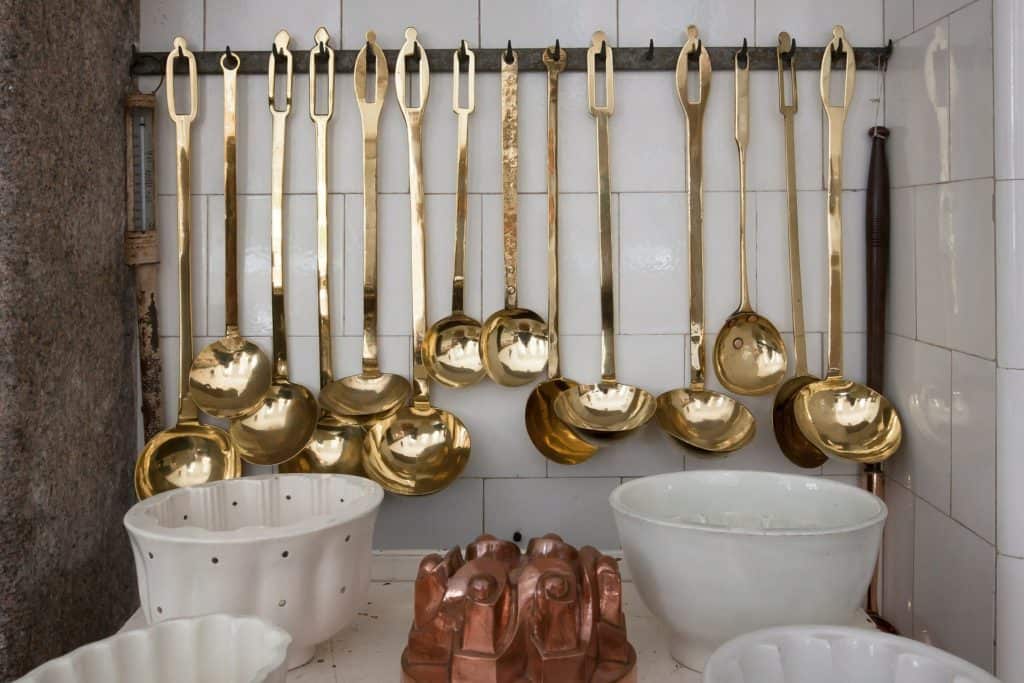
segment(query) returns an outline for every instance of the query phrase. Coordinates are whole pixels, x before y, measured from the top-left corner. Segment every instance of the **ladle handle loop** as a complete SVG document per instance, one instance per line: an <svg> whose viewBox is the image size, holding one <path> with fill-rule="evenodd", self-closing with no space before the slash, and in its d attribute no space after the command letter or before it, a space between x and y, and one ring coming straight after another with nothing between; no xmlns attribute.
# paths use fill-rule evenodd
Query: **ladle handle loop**
<svg viewBox="0 0 1024 683"><path fill-rule="evenodd" d="M513 51L511 64L502 57L501 64L501 107L502 194L503 220L503 253L505 280L504 302L506 310L517 307L518 297L517 265L518 189L519 151L518 146L518 60L517 53Z"/></svg>
<svg viewBox="0 0 1024 683"><path fill-rule="evenodd" d="M287 120L291 107L292 73L292 56L287 46L290 38L286 31L280 31L275 38L275 51L286 59L287 66L286 79L286 101L284 109L278 109L275 105L275 82L277 54L271 53L268 66L269 106L272 117L272 166L271 189L271 252L273 377L275 381L288 378L286 317L284 295L283 214L284 169Z"/></svg>
<svg viewBox="0 0 1024 683"><path fill-rule="evenodd" d="M224 205L225 209L224 226L225 254L225 321L226 335L238 334L239 328L238 303L237 258L237 74L240 62L237 56L234 56L234 67L227 67L227 55L223 55L220 60L223 76L224 109L223 115L224 161Z"/></svg>
<svg viewBox="0 0 1024 683"><path fill-rule="evenodd" d="M547 194L548 238L548 311L547 315L549 347L548 364L548 378L560 377L560 362L558 342L559 303L558 296L558 242L559 218L558 173L558 82L559 74L566 67L567 55L564 49L558 48L558 53L554 47L544 51L542 59L547 69Z"/></svg>
<svg viewBox="0 0 1024 683"><path fill-rule="evenodd" d="M327 193L327 126L333 115L334 85L335 78L334 59L334 50L328 46L329 34L323 26L315 34L316 45L309 51L309 113L315 129L317 256L319 379L321 389L333 380L329 291L329 243ZM327 113L317 114L317 85L316 60L322 50L327 54Z"/></svg>

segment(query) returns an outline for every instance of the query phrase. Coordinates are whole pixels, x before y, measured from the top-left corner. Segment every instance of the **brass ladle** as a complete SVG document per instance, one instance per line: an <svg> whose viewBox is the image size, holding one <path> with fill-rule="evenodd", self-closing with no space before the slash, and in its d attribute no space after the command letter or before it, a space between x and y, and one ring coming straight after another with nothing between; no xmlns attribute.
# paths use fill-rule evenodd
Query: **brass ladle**
<svg viewBox="0 0 1024 683"><path fill-rule="evenodd" d="M409 405L369 427L364 446L364 467L368 475L390 492L403 495L422 495L437 492L453 482L464 469L470 454L470 435L463 423L451 413L432 407L429 398L429 378L423 360L427 310L426 301L424 191L421 146L423 109L426 105L429 88L429 68L426 52L416 38L416 29L408 28L405 33L406 40L399 52L395 70L396 90L408 130L411 219L411 267L413 334L412 358L415 393ZM406 103L406 58L419 56L419 97L415 108Z"/></svg>
<svg viewBox="0 0 1024 683"><path fill-rule="evenodd" d="M663 393L658 397L656 417L662 430L677 442L693 449L696 454L713 455L734 451L746 445L755 435L755 421L748 409L731 397L705 388L705 343L704 339L702 133L704 113L711 82L711 67L709 54L702 44L696 27L691 25L687 30L688 38L677 60L676 75L677 94L687 120L688 160L687 190L688 208L690 297L690 348L691 379L689 388L682 388ZM691 55L697 56L699 68L699 87L696 101L691 101L687 92L688 62Z"/></svg>
<svg viewBox="0 0 1024 683"><path fill-rule="evenodd" d="M808 373L803 303L796 187L794 118L798 108L798 95L793 42L787 32L780 32L777 51L779 106L784 122L788 211L788 238L792 315L794 334L794 357L796 366L794 376L785 381L779 389L774 399L772 421L776 440L783 453L792 463L804 468L818 468L828 460L827 456L805 437L798 427L793 412L793 396L802 388L820 379ZM792 104L786 104L785 87L785 62L789 63Z"/></svg>
<svg viewBox="0 0 1024 683"><path fill-rule="evenodd" d="M549 342L548 379L535 387L528 398L525 409L525 422L528 435L536 448L547 458L560 464L569 465L581 463L598 451L596 446L582 439L554 413L554 402L563 391L577 386L576 381L561 376L558 339L559 304L558 291L558 222L559 218L558 169L558 77L567 64L567 52L558 45L544 51L542 59L548 74L547 131L548 261L548 336Z"/></svg>
<svg viewBox="0 0 1024 683"><path fill-rule="evenodd" d="M325 27L320 27L315 34L315 45L309 52L309 113L315 129L317 182L317 234L318 330L320 374L320 388L324 387L333 379L329 293L329 239L327 205L327 156L328 124L333 116L334 106L335 54L329 43L330 37ZM305 448L295 457L280 466L279 471L289 473L312 473L357 474L362 472L362 449L364 430L359 426L322 410L313 434ZM327 64L327 113L317 113L317 80L316 67L318 55L325 56Z"/></svg>
<svg viewBox="0 0 1024 683"><path fill-rule="evenodd" d="M427 332L424 353L424 360L428 371L433 378L445 385L458 388L472 385L480 381L485 375L480 343L482 328L481 323L464 313L466 230L468 215L468 131L469 117L475 107L475 56L463 40L460 50L455 51L453 57L453 109L458 119L457 162L456 226L454 244L454 270L452 294L452 313L434 323ZM467 60L467 106L460 106L460 62L463 55Z"/></svg>
<svg viewBox="0 0 1024 683"><path fill-rule="evenodd" d="M485 321L481 335L482 358L486 372L493 381L504 386L521 386L538 378L546 369L549 344L545 322L537 313L518 306L517 249L518 215L517 211L519 155L518 146L518 56L509 46L501 60L502 174L504 238L503 247L505 274L504 308L494 313Z"/></svg>
<svg viewBox="0 0 1024 683"><path fill-rule="evenodd" d="M379 120L388 85L388 70L386 56L375 40L375 33L371 31L366 34L366 44L359 50L354 67L354 91L361 118L363 161L363 276L363 337L361 373L332 381L320 391L320 405L332 414L365 426L393 414L408 400L411 390L409 382L399 375L379 372L377 329L377 258L378 254L377 241L378 225L377 202L378 146ZM366 101L367 56L371 50L375 59L375 87L372 101Z"/></svg>
<svg viewBox="0 0 1024 683"><path fill-rule="evenodd" d="M239 477L241 473L241 463L227 434L221 429L199 423L197 407L190 395L188 373L192 358L190 252L191 226L190 157L190 129L198 111L197 68L195 58L183 37L176 37L165 66L168 112L176 127L178 273L179 283L179 410L175 426L157 433L144 447L137 459L134 471L134 485L136 494L140 500L166 490ZM174 59L180 56L188 61L190 110L188 114L179 114L176 107L174 89Z"/></svg>
<svg viewBox="0 0 1024 683"><path fill-rule="evenodd" d="M620 383L616 380L614 340L614 272L612 262L609 141L609 120L614 112L613 53L603 32L596 31L587 53L588 83L588 107L596 122L600 248L600 275L602 342L602 377L598 384L569 386L555 399L554 408L556 416L571 427L581 439L604 441L624 438L644 425L653 417L656 407L654 398L649 392L634 386ZM600 53L605 65L605 104L597 104L595 62Z"/></svg>
<svg viewBox="0 0 1024 683"><path fill-rule="evenodd" d="M290 112L293 71L292 54L287 47L291 36L283 30L277 33L274 42L275 51L269 57L268 75L269 91L268 101L273 123L272 134L271 230L272 322L274 367L272 385L257 411L249 416L231 423L229 433L243 459L256 465L279 465L297 455L308 443L316 427L319 412L316 400L307 388L289 381L288 376L283 253L283 188L287 116ZM278 110L275 101L276 59L282 56L286 61L285 107Z"/></svg>
<svg viewBox="0 0 1024 683"><path fill-rule="evenodd" d="M238 56L225 54L220 57L224 86L224 158L225 252L225 317L226 329L223 337L203 348L192 362L188 377L192 398L201 410L212 416L225 419L236 419L255 412L271 385L271 365L269 359L258 346L242 337L239 330L238 312L237 253L236 115ZM233 59L234 66L228 67L227 59Z"/></svg>
<svg viewBox="0 0 1024 683"><path fill-rule="evenodd" d="M807 439L825 453L862 463L881 462L895 453L901 443L902 433L900 418L892 404L879 392L842 376L842 218L841 214L843 129L848 108L852 99L855 79L855 61L853 49L845 35L844 27L836 25L822 59L820 81L821 98L828 120L829 175L827 193L829 264L829 326L828 371L825 378L800 389L794 398L794 412L799 429ZM836 105L831 104L830 90L833 53L845 51L846 67L843 103Z"/></svg>
<svg viewBox="0 0 1024 683"><path fill-rule="evenodd" d="M781 384L786 374L787 356L782 336L772 322L755 312L750 304L746 244L746 154L749 135L749 56L745 46L734 55L735 93L735 137L739 160L739 223L740 303L735 312L730 315L717 336L713 355L715 371L723 386L733 392L746 395L761 395L769 393Z"/></svg>

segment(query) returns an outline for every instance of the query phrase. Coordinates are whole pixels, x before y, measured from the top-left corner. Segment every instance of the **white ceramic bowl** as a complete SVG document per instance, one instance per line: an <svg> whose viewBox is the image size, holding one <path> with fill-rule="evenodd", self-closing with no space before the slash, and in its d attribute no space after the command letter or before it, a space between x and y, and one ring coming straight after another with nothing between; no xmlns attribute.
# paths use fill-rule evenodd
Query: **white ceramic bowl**
<svg viewBox="0 0 1024 683"><path fill-rule="evenodd" d="M688 471L631 480L615 489L610 497L623 550L637 588L648 608L668 625L672 633L670 649L675 660L699 672L709 655L722 643L741 634L765 627L814 623L848 625L865 594L877 556L887 510L882 500L860 489L824 478L762 472L728 471Z"/></svg>
<svg viewBox="0 0 1024 683"><path fill-rule="evenodd" d="M310 660L317 644L330 638L348 624L363 605L369 585L374 524L384 491L372 480L346 475L307 474L285 474L249 477L165 492L135 504L124 518L134 553L142 611L149 624L179 617L220 612L260 616L287 630L294 640L287 659L289 670Z"/></svg>
<svg viewBox="0 0 1024 683"><path fill-rule="evenodd" d="M154 626L120 633L109 638L86 645L38 667L21 679L20 683L216 683L284 683L286 674L286 656L291 637L283 630L261 619L217 614L194 618L172 620Z"/></svg>
<svg viewBox="0 0 1024 683"><path fill-rule="evenodd" d="M997 679L975 666L946 652L910 639L863 629L819 626L798 626L767 629L744 635L730 641L717 650L708 661L703 677L704 683L821 683L825 681L840 683L998 683Z"/></svg>

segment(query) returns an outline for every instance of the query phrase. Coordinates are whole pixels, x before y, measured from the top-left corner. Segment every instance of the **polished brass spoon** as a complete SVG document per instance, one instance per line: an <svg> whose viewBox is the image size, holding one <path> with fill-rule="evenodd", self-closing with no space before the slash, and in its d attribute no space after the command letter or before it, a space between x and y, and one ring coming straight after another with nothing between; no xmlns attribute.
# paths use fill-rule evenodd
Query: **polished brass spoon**
<svg viewBox="0 0 1024 683"><path fill-rule="evenodd" d="M315 34L315 45L309 52L309 112L315 131L317 182L317 234L318 330L320 377L320 388L324 387L333 379L329 293L329 241L327 199L327 155L328 125L334 112L335 52L329 45L330 37L325 27L320 27ZM313 434L305 448L295 457L280 466L279 471L288 473L362 474L362 449L364 430L359 426L322 410ZM320 54L327 59L327 112L317 114L317 58Z"/></svg>
<svg viewBox="0 0 1024 683"><path fill-rule="evenodd" d="M201 410L212 416L225 419L236 419L255 412L271 385L271 365L269 359L257 345L240 336L238 316L237 249L236 119L237 73L240 63L238 56L225 54L220 59L224 80L224 157L225 251L225 336L203 348L192 362L188 377L192 398ZM234 66L228 67L228 59L233 60Z"/></svg>
<svg viewBox="0 0 1024 683"><path fill-rule="evenodd" d="M820 81L821 98L828 120L829 175L827 193L829 262L829 325L828 370L825 378L800 389L794 398L794 412L799 429L807 439L825 453L862 463L880 462L892 456L900 446L902 435L901 423L895 408L882 394L862 384L842 377L842 219L841 212L843 127L854 89L855 71L854 53L842 26L834 26L832 39L826 48L822 59ZM830 90L832 54L843 50L846 56L846 71L843 103L836 105L831 104Z"/></svg>
<svg viewBox="0 0 1024 683"><path fill-rule="evenodd" d="M569 465L581 463L598 451L596 446L582 439L554 413L554 402L561 393L578 385L575 381L561 376L558 340L559 303L558 292L558 239L559 203L558 186L558 77L567 64L567 52L558 45L544 51L542 59L548 74L547 133L548 259L548 336L549 340L548 379L535 387L528 398L525 409L525 422L528 435L536 448L547 458L560 464Z"/></svg>
<svg viewBox="0 0 1024 683"><path fill-rule="evenodd" d="M788 211L788 237L792 315L794 334L794 356L796 368L793 376L782 384L774 399L772 421L776 440L783 453L792 463L804 468L819 468L828 460L827 456L804 436L798 427L793 412L793 397L802 387L820 380L808 373L803 303L796 187L794 118L798 108L798 96L795 57L792 53L793 41L785 31L779 34L777 52L779 106L784 122ZM785 61L789 62L792 104L786 104L785 87Z"/></svg>
<svg viewBox="0 0 1024 683"><path fill-rule="evenodd" d="M779 386L785 377L787 366L787 354L782 336L773 323L753 310L750 304L746 244L746 155L749 136L749 57L745 46L734 55L735 91L735 137L739 160L739 223L740 303L735 312L730 315L717 336L713 357L716 374L725 388L738 394L761 395L769 393Z"/></svg>
<svg viewBox="0 0 1024 683"><path fill-rule="evenodd" d="M411 390L409 382L398 374L380 373L378 355L377 316L377 254L378 213L377 208L378 139L379 120L387 89L388 69L385 54L376 42L374 31L366 33L366 43L357 54L353 77L355 96L361 117L363 161L363 276L363 335L361 373L332 381L320 391L320 406L338 417L366 425L393 414L408 400ZM367 102L366 85L368 51L372 51L375 59L375 86L373 100Z"/></svg>
<svg viewBox="0 0 1024 683"><path fill-rule="evenodd" d="M502 176L504 241L503 248L505 275L504 308L494 313L485 322L480 336L484 367L489 377L502 386L520 386L536 380L544 371L547 363L549 345L546 326L542 318L535 312L518 306L517 249L518 214L517 210L519 154L518 147L518 56L510 48L501 58Z"/></svg>
<svg viewBox="0 0 1024 683"><path fill-rule="evenodd" d="M273 357L274 363L272 385L257 411L249 416L231 423L229 433L243 459L256 465L279 465L297 455L308 443L316 427L319 414L316 400L307 388L289 381L288 376L283 253L283 196L285 149L287 116L290 112L293 74L292 55L288 48L290 35L283 30L277 33L268 66L269 90L269 107L272 118L271 247ZM279 110L275 103L276 61L280 56L286 60L285 107Z"/></svg>
<svg viewBox="0 0 1024 683"><path fill-rule="evenodd" d="M454 269L452 299L452 313L434 323L427 331L424 353L424 360L428 371L433 378L445 385L458 388L473 385L485 377L480 341L482 328L481 323L464 313L466 230L468 215L468 133L469 117L475 107L475 56L463 40L460 50L455 51L453 57L453 109L458 119L457 162L456 226L454 245ZM465 107L460 104L460 59L464 54L467 64L467 102Z"/></svg>
<svg viewBox="0 0 1024 683"><path fill-rule="evenodd" d="M136 494L140 500L167 490L220 480L238 478L241 474L241 463L231 441L222 429L199 423L197 407L190 395L188 376L192 355L190 255L191 251L190 132L198 111L197 67L194 55L188 48L184 38L176 37L166 61L167 101L169 114L176 127L177 215L179 298L179 407L176 425L158 433L147 442L137 459L134 471L134 485ZM174 81L174 61L179 55L188 61L190 110L188 114L179 114L175 104Z"/></svg>
<svg viewBox="0 0 1024 683"><path fill-rule="evenodd" d="M417 40L415 28L408 28L405 34L406 40L399 52L395 70L396 90L408 130L411 221L411 267L413 334L412 359L415 393L409 405L369 427L364 446L364 467L368 475L390 492L402 495L421 495L435 493L453 482L464 469L470 454L470 435L464 424L454 414L431 406L429 396L430 379L423 362L423 353L427 313L426 300L424 191L421 147L423 109L426 105L429 89L429 68L426 52ZM415 107L407 104L405 89L406 75L406 58L419 55L419 97Z"/></svg>
<svg viewBox="0 0 1024 683"><path fill-rule="evenodd" d="M614 112L613 53L602 31L596 31L587 53L589 111L595 117L596 127L598 170L598 197L600 244L600 292L602 335L602 375L599 384L569 386L554 401L555 416L569 425L582 440L607 441L624 438L643 426L653 417L656 406L654 397L643 389L618 382L615 374L614 289L614 271L612 262L611 209L609 145L609 120ZM605 63L605 104L597 103L595 63L599 54Z"/></svg>
<svg viewBox="0 0 1024 683"><path fill-rule="evenodd" d="M689 447L696 455L719 455L734 451L746 445L755 435L755 421L749 410L738 401L726 395L705 388L705 360L703 280L703 232L702 133L704 113L711 82L711 67L709 54L702 44L696 27L691 25L687 30L688 38L677 60L676 75L677 94L687 120L688 162L687 188L688 208L690 298L690 336L689 343L691 370L690 386L663 393L658 397L656 415L660 428L677 443ZM696 101L691 101L687 92L688 62L692 54L698 58L699 87Z"/></svg>

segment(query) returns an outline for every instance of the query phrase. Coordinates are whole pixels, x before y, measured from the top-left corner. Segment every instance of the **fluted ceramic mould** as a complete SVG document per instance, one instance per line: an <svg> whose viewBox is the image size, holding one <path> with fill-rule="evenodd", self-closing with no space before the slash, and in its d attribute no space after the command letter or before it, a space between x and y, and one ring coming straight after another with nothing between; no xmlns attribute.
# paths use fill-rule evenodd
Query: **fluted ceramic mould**
<svg viewBox="0 0 1024 683"><path fill-rule="evenodd" d="M820 683L827 681L860 683L999 683L990 674L963 660L941 650L907 638L862 629L815 626L797 626L761 630L738 637L719 648L708 661L703 678L703 683Z"/></svg>
<svg viewBox="0 0 1024 683"><path fill-rule="evenodd" d="M286 657L291 637L283 630L262 619L215 614L201 617L172 620L145 628L124 632L84 646L40 666L21 679L19 683L202 683L285 683Z"/></svg>
<svg viewBox="0 0 1024 683"><path fill-rule="evenodd" d="M611 495L619 537L636 586L645 603L671 630L670 650L673 657L691 669L702 671L707 658L720 644L743 633L773 626L808 624L849 625L865 593L874 568L887 511L883 502L868 492L824 478L762 472L724 471L687 471L643 478L620 485Z"/></svg>
<svg viewBox="0 0 1024 683"><path fill-rule="evenodd" d="M124 522L132 541L142 611L149 623L186 616L217 612L261 616L289 631L294 641L288 656L288 669L311 660L315 647L345 627L364 603L369 584L374 523L384 493L379 485L367 479L347 475L283 474L252 477L169 491L140 502L127 513Z"/></svg>

